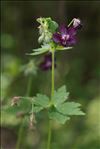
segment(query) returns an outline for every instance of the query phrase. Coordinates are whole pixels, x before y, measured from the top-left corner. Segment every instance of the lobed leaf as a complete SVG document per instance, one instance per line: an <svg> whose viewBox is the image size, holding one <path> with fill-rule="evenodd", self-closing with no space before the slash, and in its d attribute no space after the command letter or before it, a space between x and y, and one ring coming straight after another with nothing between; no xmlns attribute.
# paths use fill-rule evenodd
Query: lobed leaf
<svg viewBox="0 0 100 149"><path fill-rule="evenodd" d="M70 119L68 116L64 115L63 114L58 112L56 109L51 109L53 110L49 111L49 118L57 121L58 123L63 124L68 120Z"/></svg>
<svg viewBox="0 0 100 149"><path fill-rule="evenodd" d="M15 114L15 115L19 112L29 113L31 108L31 102L30 98L26 98L22 97L18 102L18 104L14 106L11 106L11 104L7 105L9 106L4 106L2 109L3 111L8 113Z"/></svg>
<svg viewBox="0 0 100 149"><path fill-rule="evenodd" d="M63 114L66 115L84 115L84 113L80 110L80 106L82 106L78 103L72 102L68 102L64 103L60 105L57 106L57 110Z"/></svg>
<svg viewBox="0 0 100 149"><path fill-rule="evenodd" d="M66 91L66 86L65 85L61 87L56 91L54 92L54 96L52 97L53 99L52 98L53 103L55 106L56 107L60 104L62 103L68 98L69 92Z"/></svg>
<svg viewBox="0 0 100 149"><path fill-rule="evenodd" d="M33 111L31 112L37 113L41 111L42 109L43 111L43 107L42 106L36 105L34 103L33 107Z"/></svg>
<svg viewBox="0 0 100 149"><path fill-rule="evenodd" d="M27 54L30 55L37 55L42 54L50 50L50 45L45 44L47 45L42 45L41 48L35 49L33 49L33 53Z"/></svg>
<svg viewBox="0 0 100 149"><path fill-rule="evenodd" d="M48 107L49 103L49 99L46 95L40 94L36 94L38 95L34 98L35 100L34 101L34 105L40 106L40 107L44 108Z"/></svg>

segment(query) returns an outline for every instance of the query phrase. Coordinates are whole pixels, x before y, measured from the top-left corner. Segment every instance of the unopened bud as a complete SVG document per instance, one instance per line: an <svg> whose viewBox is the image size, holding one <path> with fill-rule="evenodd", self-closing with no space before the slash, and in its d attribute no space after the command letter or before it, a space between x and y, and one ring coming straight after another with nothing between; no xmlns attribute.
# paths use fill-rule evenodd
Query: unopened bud
<svg viewBox="0 0 100 149"><path fill-rule="evenodd" d="M80 19L76 18L74 18L73 21L73 27L76 28L80 28L82 25Z"/></svg>

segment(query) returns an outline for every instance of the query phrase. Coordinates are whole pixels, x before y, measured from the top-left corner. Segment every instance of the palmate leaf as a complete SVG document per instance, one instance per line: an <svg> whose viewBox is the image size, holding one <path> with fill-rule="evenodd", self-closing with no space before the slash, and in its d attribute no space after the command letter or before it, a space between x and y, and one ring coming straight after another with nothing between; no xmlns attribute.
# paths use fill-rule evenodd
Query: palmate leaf
<svg viewBox="0 0 100 149"><path fill-rule="evenodd" d="M49 98L45 95L41 94L37 94L36 98L35 96L34 99L33 103L34 107L33 105L33 110L35 113L39 112L44 109L48 107L49 105Z"/></svg>
<svg viewBox="0 0 100 149"><path fill-rule="evenodd" d="M66 101L68 98L69 93L66 91L66 87L64 86L60 87L57 91L54 92L54 96L52 98L53 106L55 107L51 108L51 110L49 112L49 117L52 119L54 119L60 123L63 124L68 120L69 120L71 115L84 115L86 114L82 112L80 108L81 104L74 102L68 102Z"/></svg>
<svg viewBox="0 0 100 149"><path fill-rule="evenodd" d="M66 86L65 85L61 87L56 91L54 92L54 96L52 97L53 99L52 100L54 105L57 106L62 103L66 100L67 100L69 94L70 93L66 91Z"/></svg>
<svg viewBox="0 0 100 149"><path fill-rule="evenodd" d="M2 111L16 115L17 113L21 112L25 113L29 113L31 108L31 98L25 98L27 97L23 98L25 97L21 98L20 98L17 105L13 106L12 107L10 102L7 106L2 107Z"/></svg>
<svg viewBox="0 0 100 149"><path fill-rule="evenodd" d="M37 49L33 49L33 53L27 54L30 55L34 55L32 56L36 55L39 55L49 51L50 49L50 45L42 45L42 47Z"/></svg>
<svg viewBox="0 0 100 149"><path fill-rule="evenodd" d="M69 117L65 115L64 115L56 110L56 108L54 108L50 110L49 113L49 118L54 120L61 124L63 124L68 120L71 118Z"/></svg>
<svg viewBox="0 0 100 149"><path fill-rule="evenodd" d="M80 106L82 106L78 103L74 102L66 102L62 104L57 106L57 110L61 113L65 115L84 115L84 113L80 110Z"/></svg>
<svg viewBox="0 0 100 149"><path fill-rule="evenodd" d="M35 100L34 104L36 105L43 106L41 107L46 108L48 106L49 102L49 98L45 95L41 94L37 94L37 96L33 99Z"/></svg>
<svg viewBox="0 0 100 149"><path fill-rule="evenodd" d="M33 104L33 111L31 112L37 113L44 109L42 106Z"/></svg>

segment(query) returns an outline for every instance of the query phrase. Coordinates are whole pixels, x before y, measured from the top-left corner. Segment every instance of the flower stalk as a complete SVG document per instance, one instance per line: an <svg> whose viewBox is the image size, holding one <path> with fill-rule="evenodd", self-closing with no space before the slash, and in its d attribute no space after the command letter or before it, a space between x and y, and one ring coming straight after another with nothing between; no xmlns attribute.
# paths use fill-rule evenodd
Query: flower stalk
<svg viewBox="0 0 100 149"><path fill-rule="evenodd" d="M52 98L54 95L54 91L55 85L54 81L55 83L54 79L54 75L55 65L55 52L56 51L52 50L52 66L51 79L51 101L50 101L52 104ZM52 132L52 123L50 119L49 118L49 122L48 126L49 124L48 129L48 138L47 145L47 149L50 149L51 148L51 144Z"/></svg>

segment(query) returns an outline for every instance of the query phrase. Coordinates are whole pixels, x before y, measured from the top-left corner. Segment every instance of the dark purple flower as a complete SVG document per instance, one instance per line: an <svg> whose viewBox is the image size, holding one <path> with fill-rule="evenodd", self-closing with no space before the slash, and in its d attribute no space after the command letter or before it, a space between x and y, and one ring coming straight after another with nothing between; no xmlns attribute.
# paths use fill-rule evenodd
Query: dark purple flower
<svg viewBox="0 0 100 149"><path fill-rule="evenodd" d="M54 42L59 44L65 47L73 45L76 43L76 30L77 32L76 28L72 27L74 26L70 27L65 27L67 26L63 25L59 28L59 32L53 34L53 40Z"/></svg>
<svg viewBox="0 0 100 149"><path fill-rule="evenodd" d="M43 62L41 62L39 66L40 66L41 70L45 70L44 71L48 70L52 68L52 56L50 52L48 55L47 53L44 57ZM56 68L56 63L55 66Z"/></svg>

